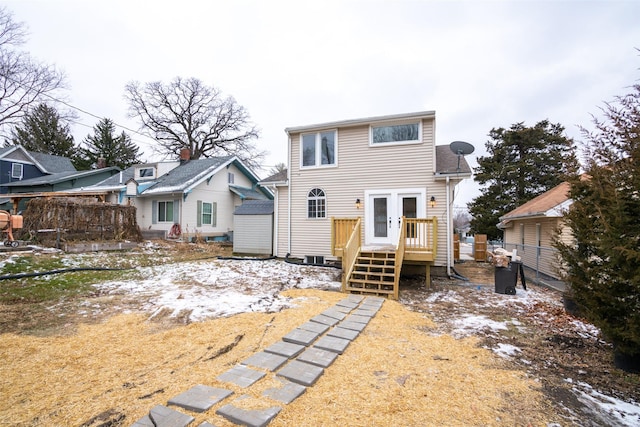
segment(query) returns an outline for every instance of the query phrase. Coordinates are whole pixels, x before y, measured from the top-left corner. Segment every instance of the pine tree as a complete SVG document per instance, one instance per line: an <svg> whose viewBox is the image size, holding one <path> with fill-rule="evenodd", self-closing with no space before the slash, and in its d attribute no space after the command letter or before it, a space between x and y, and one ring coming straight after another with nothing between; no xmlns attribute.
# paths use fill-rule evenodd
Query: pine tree
<svg viewBox="0 0 640 427"><path fill-rule="evenodd" d="M479 166L474 169L474 180L485 187L483 193L467 205L472 216L471 229L474 233L486 234L490 240L502 237L502 233L497 227L499 217L559 184L569 176L576 174L579 166L573 141L564 136L564 127L559 124L552 124L546 119L531 127L527 127L522 123L513 124L510 129L499 128L490 130L490 140L485 145L488 155L477 158Z"/></svg>
<svg viewBox="0 0 640 427"><path fill-rule="evenodd" d="M70 133L68 124L64 123L56 109L45 104L39 104L36 108L23 117L21 125L17 125L12 131L11 141L4 145L20 145L29 151L60 156L70 158L74 157L75 147L73 136Z"/></svg>
<svg viewBox="0 0 640 427"><path fill-rule="evenodd" d="M594 120L597 131L590 133L583 129L585 140L585 174L582 179L572 179L570 194L573 203L565 218L566 224L573 234L574 242L570 245L557 240L556 245L566 269L565 278L570 287L570 294L586 317L601 329L603 333L614 345L618 354L635 363L635 369L640 368L640 222L638 218L640 205L640 85L636 85L632 94L616 98L618 105L605 104L603 120Z"/></svg>
<svg viewBox="0 0 640 427"><path fill-rule="evenodd" d="M115 124L109 119L104 117L93 129L95 134L86 136L83 142L83 146L79 149L79 153L74 159L74 165L80 170L84 170L98 167L99 159L104 159L106 166L116 166L123 170L135 164L140 163L140 159L139 148L133 143L128 135L124 132L117 136L115 134Z"/></svg>

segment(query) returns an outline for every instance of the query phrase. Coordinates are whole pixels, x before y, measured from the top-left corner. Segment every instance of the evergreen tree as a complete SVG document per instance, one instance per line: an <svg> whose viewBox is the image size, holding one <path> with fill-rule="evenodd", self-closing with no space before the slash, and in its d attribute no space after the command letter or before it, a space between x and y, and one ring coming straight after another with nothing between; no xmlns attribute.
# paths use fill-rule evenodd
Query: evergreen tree
<svg viewBox="0 0 640 427"><path fill-rule="evenodd" d="M590 133L583 129L585 140L585 174L582 179L573 179L571 183L570 196L573 202L565 217L566 224L572 232L574 242L567 244L557 239L556 244L565 267L565 279L570 287L570 294L586 317L601 329L603 333L614 345L618 354L636 366L632 369L640 369L640 222L638 218L640 205L640 85L634 85L635 92L623 97L616 97L617 105L605 104L603 120L593 120L597 131Z"/></svg>
<svg viewBox="0 0 640 427"><path fill-rule="evenodd" d="M64 123L56 109L45 104L39 104L36 108L23 117L21 125L17 125L13 130L10 142L5 142L5 146L14 145L20 145L30 151L60 156L70 158L74 156L75 147L73 137L70 133L68 124Z"/></svg>
<svg viewBox="0 0 640 427"><path fill-rule="evenodd" d="M559 124L552 124L546 119L531 127L527 127L522 123L513 124L510 129L499 128L491 130L489 134L491 140L484 144L489 155L477 158L479 166L474 169L474 180L485 187L483 193L467 205L473 218L470 223L472 232L487 235L490 240L502 237L502 233L496 226L501 216L557 185L578 171L578 162L573 141L564 136L564 128Z"/></svg>
<svg viewBox="0 0 640 427"><path fill-rule="evenodd" d="M80 170L84 170L98 167L98 160L102 158L105 162L104 166L116 166L123 170L135 164L140 163L139 155L139 148L132 142L130 137L124 131L119 135L115 136L115 124L109 119L104 117L93 129L95 134L86 136L83 142L83 146L79 149L79 153L74 159L74 165Z"/></svg>

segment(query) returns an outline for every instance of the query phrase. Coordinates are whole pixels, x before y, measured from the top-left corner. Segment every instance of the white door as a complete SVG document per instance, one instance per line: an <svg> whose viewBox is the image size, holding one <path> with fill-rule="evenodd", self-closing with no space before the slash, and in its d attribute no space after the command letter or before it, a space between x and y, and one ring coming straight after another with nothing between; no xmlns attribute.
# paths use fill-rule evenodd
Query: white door
<svg viewBox="0 0 640 427"><path fill-rule="evenodd" d="M402 216L409 218L425 217L425 204L426 190L418 189L403 189L399 190L373 190L365 192L365 198L366 202L365 211L365 245L396 245L399 234L401 220Z"/></svg>

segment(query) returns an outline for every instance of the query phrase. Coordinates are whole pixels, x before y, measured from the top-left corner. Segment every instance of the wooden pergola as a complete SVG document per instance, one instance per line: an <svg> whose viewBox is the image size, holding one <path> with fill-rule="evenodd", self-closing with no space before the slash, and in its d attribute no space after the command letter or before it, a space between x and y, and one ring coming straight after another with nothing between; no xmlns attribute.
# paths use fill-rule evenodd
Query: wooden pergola
<svg viewBox="0 0 640 427"><path fill-rule="evenodd" d="M80 197L78 198L91 197L98 198L99 201L104 203L108 192L104 191L85 191L81 192L47 192L25 193L12 193L3 195L11 200L13 206L12 210L12 214L16 214L18 211L19 202L24 199L43 198L49 199L52 198L73 198Z"/></svg>

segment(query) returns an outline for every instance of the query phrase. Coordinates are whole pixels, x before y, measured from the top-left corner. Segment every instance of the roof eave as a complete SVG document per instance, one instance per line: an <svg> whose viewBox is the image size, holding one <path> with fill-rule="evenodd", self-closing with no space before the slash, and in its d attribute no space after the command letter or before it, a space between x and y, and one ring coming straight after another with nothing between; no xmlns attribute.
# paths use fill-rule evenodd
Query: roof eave
<svg viewBox="0 0 640 427"><path fill-rule="evenodd" d="M289 134L309 131L334 128L340 128L364 125L374 123L416 119L430 119L435 118L435 113L434 109L429 111L426 111L391 115L362 118L314 124L310 125L285 128L285 132Z"/></svg>

